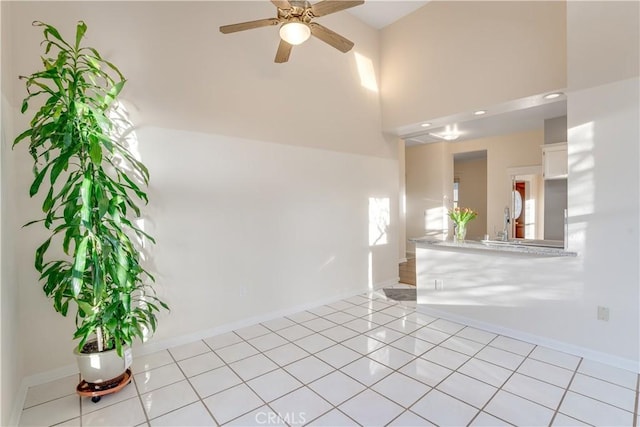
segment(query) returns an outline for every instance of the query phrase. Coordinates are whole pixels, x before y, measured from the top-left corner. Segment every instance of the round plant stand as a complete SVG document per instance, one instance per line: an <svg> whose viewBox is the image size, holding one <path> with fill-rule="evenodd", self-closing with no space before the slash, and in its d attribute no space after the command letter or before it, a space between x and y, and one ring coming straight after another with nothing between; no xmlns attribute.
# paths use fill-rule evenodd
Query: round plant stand
<svg viewBox="0 0 640 427"><path fill-rule="evenodd" d="M119 391L131 382L132 371L128 368L125 373L118 377L101 383L90 383L83 380L79 383L76 389L77 393L78 394L83 397L91 397L92 402L96 403L100 401L101 397L108 394L115 393Z"/></svg>

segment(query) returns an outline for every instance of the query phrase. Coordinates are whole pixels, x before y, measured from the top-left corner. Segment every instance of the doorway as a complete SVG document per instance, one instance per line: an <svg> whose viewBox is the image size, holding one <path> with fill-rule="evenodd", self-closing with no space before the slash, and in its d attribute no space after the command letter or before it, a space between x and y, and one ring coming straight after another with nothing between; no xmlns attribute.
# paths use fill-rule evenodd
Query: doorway
<svg viewBox="0 0 640 427"><path fill-rule="evenodd" d="M507 172L510 176L511 208L511 221L510 236L515 238L534 239L543 239L542 233L544 229L544 183L541 172L540 166L527 166L525 167L509 168Z"/></svg>
<svg viewBox="0 0 640 427"><path fill-rule="evenodd" d="M526 181L514 181L514 190L513 194L514 200L513 204L514 206L514 211L513 215L515 223L515 229L514 238L525 238L526 220L526 209L523 209L523 201L527 199L527 185Z"/></svg>

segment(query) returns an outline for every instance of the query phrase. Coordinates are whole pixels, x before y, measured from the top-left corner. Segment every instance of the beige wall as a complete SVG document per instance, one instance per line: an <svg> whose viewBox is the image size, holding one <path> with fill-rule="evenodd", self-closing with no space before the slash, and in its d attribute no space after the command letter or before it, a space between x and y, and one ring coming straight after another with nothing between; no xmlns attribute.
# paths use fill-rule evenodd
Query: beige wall
<svg viewBox="0 0 640 427"><path fill-rule="evenodd" d="M447 233L452 231L451 221L446 218L446 211L451 205L453 174L453 154L460 153L487 150L487 195L486 232L492 236L503 228L503 208L510 205L510 181L507 168L540 165L542 158L540 146L544 143L544 129L537 130L453 143L436 143L408 147L406 151L407 185L407 238L424 236L426 234L441 238L446 237ZM425 210L431 210L433 216L440 218L440 214L445 214L445 218L431 223L431 229L425 229ZM414 250L410 243L408 250ZM436 215L438 208L440 213Z"/></svg>
<svg viewBox="0 0 640 427"><path fill-rule="evenodd" d="M448 154L446 143L436 143L423 145L406 147L406 216L407 238L419 237L427 235L436 238L445 238L447 234L448 222L445 209L451 193L448 189L452 188L443 177L450 176L452 180L453 163ZM414 245L407 241L407 252L414 252Z"/></svg>
<svg viewBox="0 0 640 427"><path fill-rule="evenodd" d="M507 101L566 87L566 7L563 1L432 1L416 11L382 30L382 83L384 128L389 130L426 120L486 107Z"/></svg>
<svg viewBox="0 0 640 427"><path fill-rule="evenodd" d="M569 86L572 91L596 86L610 82L636 77L640 74L640 62L637 57L640 50L640 29L638 24L640 13L640 3L636 1L583 1L579 2L569 2L569 6L573 13L567 13L567 25L572 30L567 33Z"/></svg>
<svg viewBox="0 0 640 427"><path fill-rule="evenodd" d="M467 232L467 238L479 240L483 238L485 233L487 233L487 159L482 157L482 159L460 160L454 160L454 179L459 179L459 206L472 209L478 213L478 217L468 223Z"/></svg>
<svg viewBox="0 0 640 427"><path fill-rule="evenodd" d="M381 115L379 94L362 86L355 53L371 60L372 69L379 81L379 33L346 12L323 17L323 24L357 43L353 50L345 55L313 37L302 46L294 48L287 64L277 64L273 62L279 39L277 28L269 27L225 35L218 31L218 26L273 16L276 8L267 1L149 2L125 2L76 1L72 2L16 2L13 25L25 53L15 58L15 70L25 74L40 65L36 50L42 33L30 26L33 19L45 20L72 33L79 19L85 20L89 28L86 40L119 65L128 80L123 97L132 101L131 117L138 126L155 126L198 132L227 135L258 140L389 158L395 158L396 146L384 140L380 132ZM17 78L13 84L20 95L24 90Z"/></svg>

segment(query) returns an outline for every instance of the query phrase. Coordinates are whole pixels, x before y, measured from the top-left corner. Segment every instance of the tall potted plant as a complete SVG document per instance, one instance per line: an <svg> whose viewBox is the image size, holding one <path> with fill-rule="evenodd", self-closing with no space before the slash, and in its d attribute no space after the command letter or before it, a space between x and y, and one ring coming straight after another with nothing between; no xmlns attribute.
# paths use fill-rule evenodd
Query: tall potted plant
<svg viewBox="0 0 640 427"><path fill-rule="evenodd" d="M88 26L83 22L78 22L74 42L66 41L54 26L34 21L33 26L43 28L43 69L28 76L22 76L28 94L20 107L23 114L31 107L36 111L27 129L15 139L14 146L22 141L29 142L29 151L34 161L34 178L29 191L30 197L43 192L43 218L26 224L41 223L50 234L35 252L35 268L39 273L44 292L53 302L54 309L65 317L70 311L75 312L76 328L73 338L79 340L76 352L115 353L122 360L126 348L137 338L156 330L156 312L168 306L158 298L150 284L155 279L141 264L140 250L143 241L156 242L133 222L140 215L139 202L148 202L145 190L149 177L148 169L132 154L123 140L116 135L116 120L112 112L126 80L117 67L102 57L95 48L80 46ZM109 380L112 373L81 372L86 382L94 383Z"/></svg>

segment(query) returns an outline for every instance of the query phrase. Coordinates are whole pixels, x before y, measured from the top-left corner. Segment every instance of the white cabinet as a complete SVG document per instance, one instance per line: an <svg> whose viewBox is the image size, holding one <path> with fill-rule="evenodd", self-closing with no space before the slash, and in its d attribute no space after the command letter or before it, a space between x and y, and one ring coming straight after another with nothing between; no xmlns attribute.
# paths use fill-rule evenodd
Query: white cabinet
<svg viewBox="0 0 640 427"><path fill-rule="evenodd" d="M567 178L568 172L567 142L562 142L560 143L546 144L542 146L543 156L544 178L545 180L556 179L562 179Z"/></svg>

